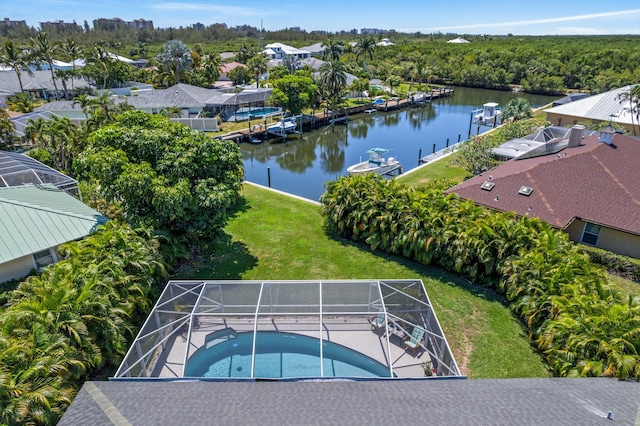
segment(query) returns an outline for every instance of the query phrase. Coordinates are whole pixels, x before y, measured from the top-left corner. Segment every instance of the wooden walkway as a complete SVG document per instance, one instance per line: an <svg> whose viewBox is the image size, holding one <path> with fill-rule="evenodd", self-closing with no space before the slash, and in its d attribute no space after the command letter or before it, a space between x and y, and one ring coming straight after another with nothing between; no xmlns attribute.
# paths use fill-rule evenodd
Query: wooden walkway
<svg viewBox="0 0 640 426"><path fill-rule="evenodd" d="M301 116L302 126L302 131L311 131L318 128L334 124L343 124L347 123L350 116L362 114L373 109L386 112L414 105L417 105L409 99L392 98L383 104L374 105L370 103L337 111L323 111L310 115ZM249 142L252 140L267 140L269 137L264 124L256 124L249 128L236 131L222 136L221 138L225 140L233 140L238 143L243 142ZM427 92L427 102L454 94L454 88L441 88ZM303 135L300 131L296 134Z"/></svg>

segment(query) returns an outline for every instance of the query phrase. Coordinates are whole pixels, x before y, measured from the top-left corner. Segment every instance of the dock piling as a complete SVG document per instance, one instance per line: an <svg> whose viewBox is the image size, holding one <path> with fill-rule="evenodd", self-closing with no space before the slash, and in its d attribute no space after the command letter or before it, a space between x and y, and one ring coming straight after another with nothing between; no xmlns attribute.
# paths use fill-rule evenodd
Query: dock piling
<svg viewBox="0 0 640 426"><path fill-rule="evenodd" d="M267 171L268 186L270 189L271 185L271 181L270 170L270 166L269 168L268 166Z"/></svg>

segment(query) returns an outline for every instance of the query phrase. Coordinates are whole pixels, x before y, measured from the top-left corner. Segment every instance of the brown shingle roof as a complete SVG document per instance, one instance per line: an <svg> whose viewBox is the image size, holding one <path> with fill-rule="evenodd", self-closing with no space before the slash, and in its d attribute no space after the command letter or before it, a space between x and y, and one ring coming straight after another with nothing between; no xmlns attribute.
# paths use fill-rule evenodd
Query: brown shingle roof
<svg viewBox="0 0 640 426"><path fill-rule="evenodd" d="M517 214L537 217L555 227L564 229L576 218L635 234L640 235L640 139L616 134L611 146L597 141L599 136L591 136L584 139L579 147L565 149L556 155L550 155L521 160L510 160L493 169L451 188L448 192L455 192L462 198L470 199L477 203L500 211L513 211ZM531 195L525 196L518 193L522 185L533 188ZM496 185L490 192L481 188L482 183L489 180Z"/></svg>

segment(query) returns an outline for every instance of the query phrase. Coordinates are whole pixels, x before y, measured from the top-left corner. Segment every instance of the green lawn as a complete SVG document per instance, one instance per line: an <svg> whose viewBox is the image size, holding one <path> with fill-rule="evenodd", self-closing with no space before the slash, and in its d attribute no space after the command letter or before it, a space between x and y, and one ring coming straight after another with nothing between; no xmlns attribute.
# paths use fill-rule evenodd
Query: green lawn
<svg viewBox="0 0 640 426"><path fill-rule="evenodd" d="M608 274L608 278L609 282L615 286L620 292L626 295L630 295L634 297L640 297L640 283L611 274Z"/></svg>
<svg viewBox="0 0 640 426"><path fill-rule="evenodd" d="M457 361L463 372L473 378L526 377L541 377L549 375L540 356L532 350L521 326L503 304L502 298L493 292L435 268L420 265L403 258L371 253L367 248L348 241L333 239L324 232L322 215L318 206L246 184L242 193L243 197L224 229L225 235L212 242L207 250L173 278L250 279L352 279L383 278L390 279L413 278L422 279Z"/></svg>
<svg viewBox="0 0 640 426"><path fill-rule="evenodd" d="M462 182L468 173L461 166L452 165L452 162L456 155L455 153L441 159L426 165L417 170L405 175L400 175L398 178L402 183L416 187L423 186L429 182L436 179L446 178L451 179L457 182Z"/></svg>

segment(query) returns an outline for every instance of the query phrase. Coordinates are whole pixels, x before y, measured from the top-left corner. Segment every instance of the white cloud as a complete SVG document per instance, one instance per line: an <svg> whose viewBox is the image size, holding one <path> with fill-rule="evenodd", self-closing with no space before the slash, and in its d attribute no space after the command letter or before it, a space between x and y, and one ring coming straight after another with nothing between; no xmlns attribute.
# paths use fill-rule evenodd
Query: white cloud
<svg viewBox="0 0 640 426"><path fill-rule="evenodd" d="M411 32L420 31L426 32L437 31L453 31L462 30L485 29L492 29L493 31L504 32L505 28L518 28L523 26L538 25L560 22L579 21L615 17L622 17L626 19L636 16L640 19L640 9L597 13L559 17L537 19L490 23L471 24L461 25L443 26L429 29L421 28L409 28L401 29L401 31ZM577 28L575 27L566 27L569 28ZM606 31L604 33L612 33ZM614 32L619 33L619 31Z"/></svg>

